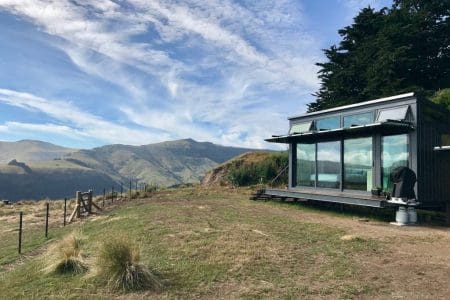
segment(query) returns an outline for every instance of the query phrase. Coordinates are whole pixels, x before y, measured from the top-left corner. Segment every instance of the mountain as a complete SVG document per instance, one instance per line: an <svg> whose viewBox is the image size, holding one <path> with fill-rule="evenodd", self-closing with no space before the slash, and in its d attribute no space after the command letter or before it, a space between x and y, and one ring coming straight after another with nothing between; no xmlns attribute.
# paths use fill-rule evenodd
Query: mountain
<svg viewBox="0 0 450 300"><path fill-rule="evenodd" d="M56 158L61 158L65 155L72 152L76 151L76 149L67 148L59 146L49 143L40 141L32 140L23 140L15 142L6 142L0 141L0 163L7 163L14 159L21 162L31 162L52 160Z"/></svg>
<svg viewBox="0 0 450 300"><path fill-rule="evenodd" d="M178 140L140 146L122 145L118 144L104 146L88 150L81 150L66 148L43 142L35 141L1 142L0 147L6 150L0 160L0 198L9 200L72 197L76 190L84 190L92 189L98 194L102 192L104 187L109 191L113 185L117 189L121 182L127 187L130 180L161 186L169 186L187 183L198 183L209 170L233 157L252 150L253 149L220 146L209 142L197 142L191 139Z"/></svg>

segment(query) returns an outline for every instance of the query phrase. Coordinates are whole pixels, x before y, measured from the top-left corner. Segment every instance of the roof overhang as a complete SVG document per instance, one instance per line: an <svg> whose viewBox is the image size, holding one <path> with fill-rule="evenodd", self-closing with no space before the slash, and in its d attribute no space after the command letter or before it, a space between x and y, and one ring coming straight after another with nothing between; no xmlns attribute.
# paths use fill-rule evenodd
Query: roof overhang
<svg viewBox="0 0 450 300"><path fill-rule="evenodd" d="M341 106L323 110L307 113L297 115L289 117L288 118L289 120L296 119L302 117L310 116L319 115L327 113L340 111L349 109L353 109L365 106L383 103L391 101L394 101L402 99L407 99L415 96L415 92L408 92L410 93L406 93L388 97L381 98L373 100L361 102L353 104Z"/></svg>
<svg viewBox="0 0 450 300"><path fill-rule="evenodd" d="M322 140L345 138L369 134L378 133L384 134L387 133L397 133L395 134L405 133L414 130L414 126L408 122L402 122L389 120L387 121L374 123L346 128L342 128L323 131L315 131L297 134L278 136L274 136L271 138L265 139L265 141L275 143L285 143L302 142L311 143Z"/></svg>

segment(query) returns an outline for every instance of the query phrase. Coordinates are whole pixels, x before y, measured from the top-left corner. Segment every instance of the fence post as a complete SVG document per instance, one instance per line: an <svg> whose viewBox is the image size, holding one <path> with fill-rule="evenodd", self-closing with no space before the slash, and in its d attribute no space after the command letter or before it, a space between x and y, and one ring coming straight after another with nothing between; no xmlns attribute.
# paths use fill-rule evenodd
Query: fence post
<svg viewBox="0 0 450 300"><path fill-rule="evenodd" d="M77 191L76 194L76 202L77 207L76 214L77 218L80 218L81 216L81 198L82 196L80 191Z"/></svg>
<svg viewBox="0 0 450 300"><path fill-rule="evenodd" d="M111 198L112 202L111 200L112 204L114 201L114 186L112 186L111 192L112 190L111 194Z"/></svg>
<svg viewBox="0 0 450 300"><path fill-rule="evenodd" d="M88 214L91 214L92 212L92 208L93 196L93 192L94 191L90 190L88 192Z"/></svg>
<svg viewBox="0 0 450 300"><path fill-rule="evenodd" d="M136 180L135 188L136 194L138 191L138 180Z"/></svg>
<svg viewBox="0 0 450 300"><path fill-rule="evenodd" d="M67 206L67 198L64 198L64 217L63 226L66 226L66 222Z"/></svg>
<svg viewBox="0 0 450 300"><path fill-rule="evenodd" d="M120 197L122 200L123 188L123 184L121 181L120 186Z"/></svg>
<svg viewBox="0 0 450 300"><path fill-rule="evenodd" d="M129 200L131 200L132 192L132 181L130 178L129 189Z"/></svg>
<svg viewBox="0 0 450 300"><path fill-rule="evenodd" d="M22 233L23 217L23 212L20 212L19 217L19 230L18 247L18 253L21 254L22 252Z"/></svg>
<svg viewBox="0 0 450 300"><path fill-rule="evenodd" d="M104 187L103 192L103 200L102 205L104 208L105 204L106 190Z"/></svg>
<svg viewBox="0 0 450 300"><path fill-rule="evenodd" d="M48 238L48 230L49 214L49 204L47 201L46 206L46 216L45 231L45 238Z"/></svg>

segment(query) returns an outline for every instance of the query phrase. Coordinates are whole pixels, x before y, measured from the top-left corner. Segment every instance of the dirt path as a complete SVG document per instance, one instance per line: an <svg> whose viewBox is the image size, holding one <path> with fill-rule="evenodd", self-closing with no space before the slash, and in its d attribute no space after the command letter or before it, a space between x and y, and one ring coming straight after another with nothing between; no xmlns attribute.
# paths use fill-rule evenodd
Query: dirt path
<svg viewBox="0 0 450 300"><path fill-rule="evenodd" d="M372 221L360 222L357 217L353 218L319 212L311 212L288 208L272 208L273 213L282 216L305 222L317 223L346 230L348 236L367 238L382 241L387 245L385 255L362 255L354 258L359 261L362 271L359 280L363 282L371 282L375 290L384 289L392 292L389 298L402 299L450 299L450 228L443 227L409 226L397 227L386 222ZM380 298L375 291L373 298Z"/></svg>

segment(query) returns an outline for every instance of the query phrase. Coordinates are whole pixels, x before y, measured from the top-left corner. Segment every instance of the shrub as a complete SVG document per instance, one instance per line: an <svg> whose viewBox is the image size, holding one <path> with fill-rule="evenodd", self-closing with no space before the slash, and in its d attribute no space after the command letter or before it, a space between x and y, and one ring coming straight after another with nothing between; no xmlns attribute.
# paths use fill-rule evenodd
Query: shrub
<svg viewBox="0 0 450 300"><path fill-rule="evenodd" d="M109 238L101 245L97 262L98 272L98 276L102 279L106 281L108 285L114 289L121 290L133 290L150 289L155 290L160 288L161 284L155 275L146 267L140 263L140 249L126 238L121 236L119 237L113 237Z"/></svg>
<svg viewBox="0 0 450 300"><path fill-rule="evenodd" d="M228 178L231 183L237 186L247 186L261 183L266 184L272 181L278 174L288 163L288 157L286 153L272 154L266 159L262 161L249 163L236 162L229 171ZM284 176L280 176L276 183L279 184L287 184L287 174L284 174Z"/></svg>
<svg viewBox="0 0 450 300"><path fill-rule="evenodd" d="M84 264L82 254L81 252L82 240L78 234L72 234L67 236L56 245L54 252L57 256L55 260L53 256L51 259L55 262L48 268L56 273L63 274L65 273L78 274L85 272L87 270L87 266Z"/></svg>

